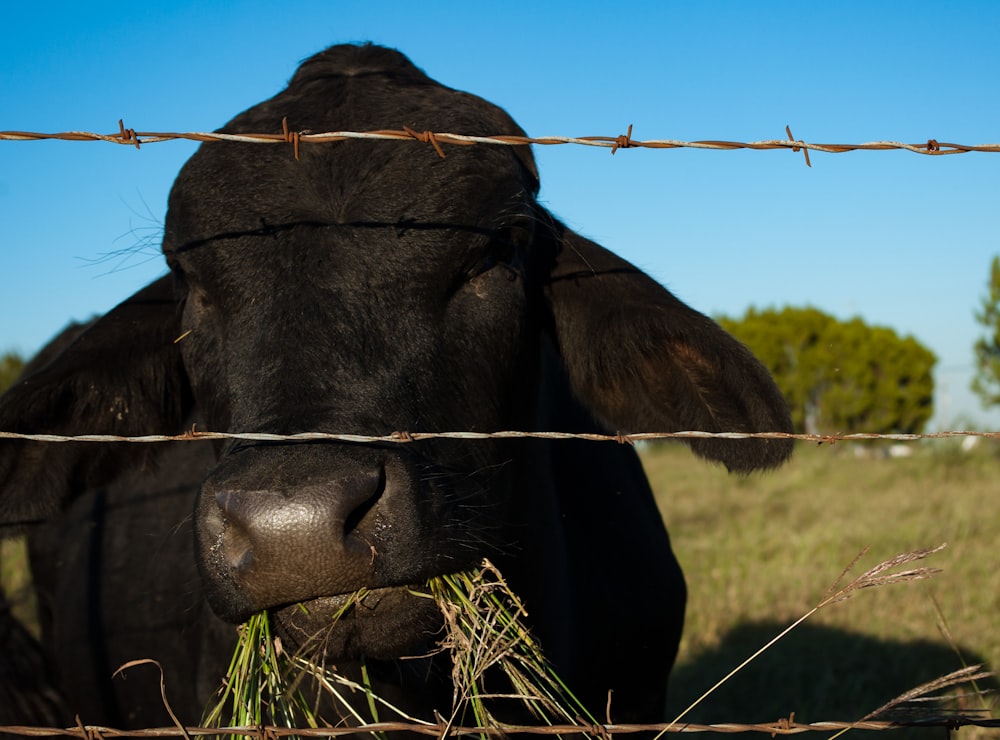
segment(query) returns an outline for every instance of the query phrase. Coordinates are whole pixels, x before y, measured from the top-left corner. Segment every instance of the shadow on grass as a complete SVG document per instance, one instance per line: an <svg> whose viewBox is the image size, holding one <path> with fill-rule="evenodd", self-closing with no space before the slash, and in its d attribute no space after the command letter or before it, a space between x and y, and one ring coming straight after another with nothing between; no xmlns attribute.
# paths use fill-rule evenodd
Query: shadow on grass
<svg viewBox="0 0 1000 740"><path fill-rule="evenodd" d="M955 651L945 642L916 641L906 642L886 641L838 629L803 624L779 641L684 717L686 722L710 724L730 722L755 723L775 721L794 712L797 722L855 721L916 686L963 667ZM788 625L773 622L743 624L726 635L718 649L706 651L678 665L672 673L668 720L672 719L710 687ZM943 728L893 729L892 739L942 737L946 732ZM984 703L996 705L996 696L965 699L966 708L982 708ZM962 657L968 665L981 663L983 658L962 649ZM996 677L978 682L979 689L998 689ZM960 693L956 687L945 693Z"/></svg>

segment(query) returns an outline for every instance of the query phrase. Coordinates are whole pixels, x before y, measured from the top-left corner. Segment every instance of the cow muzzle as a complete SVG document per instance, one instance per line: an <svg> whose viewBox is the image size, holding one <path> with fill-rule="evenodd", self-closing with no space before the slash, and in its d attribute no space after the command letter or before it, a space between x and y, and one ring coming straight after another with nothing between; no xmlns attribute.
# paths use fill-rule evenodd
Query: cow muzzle
<svg viewBox="0 0 1000 740"><path fill-rule="evenodd" d="M299 486L292 495L268 490L249 490L225 486L215 491L214 498L223 524L219 555L235 582L256 605L266 606L291 601L300 601L322 595L347 593L373 583L377 549L369 534L380 525L373 521L380 516L374 510L384 487L384 469L359 470L331 481Z"/></svg>
<svg viewBox="0 0 1000 740"><path fill-rule="evenodd" d="M342 603L358 590L378 594L365 602L374 609L382 602L395 605L400 599L384 597L388 590L423 585L429 577L451 570L435 554L439 549L432 533L440 530L433 492L421 485L413 465L392 451L321 444L247 446L226 454L202 486L198 510L197 535L201 568L210 605L225 620L238 623L261 609L276 610L296 604L317 604Z"/></svg>

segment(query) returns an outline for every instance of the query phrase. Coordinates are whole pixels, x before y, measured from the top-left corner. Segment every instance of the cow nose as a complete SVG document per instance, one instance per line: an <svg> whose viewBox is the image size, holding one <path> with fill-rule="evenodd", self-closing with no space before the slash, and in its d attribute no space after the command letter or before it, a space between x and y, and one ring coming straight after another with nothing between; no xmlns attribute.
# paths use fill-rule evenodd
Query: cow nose
<svg viewBox="0 0 1000 740"><path fill-rule="evenodd" d="M380 469L359 472L329 481L298 486L292 491L225 489L216 491L215 500L222 515L221 554L233 579L258 609L325 596L350 592L371 584L376 552L370 534L375 526L376 504L384 487L384 471Z"/></svg>

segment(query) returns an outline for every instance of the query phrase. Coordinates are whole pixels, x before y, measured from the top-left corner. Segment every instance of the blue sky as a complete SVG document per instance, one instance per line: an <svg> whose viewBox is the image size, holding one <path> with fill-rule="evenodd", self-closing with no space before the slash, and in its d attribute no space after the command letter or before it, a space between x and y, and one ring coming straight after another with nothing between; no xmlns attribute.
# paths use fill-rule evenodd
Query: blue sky
<svg viewBox="0 0 1000 740"><path fill-rule="evenodd" d="M0 130L114 132L119 118L135 130L209 131L283 87L300 60L332 43L369 40L400 48L435 79L499 103L532 135L617 135L633 124L635 138L760 140L783 137L786 123L797 137L819 143L853 143L884 139L975 144L1000 142L1000 2L866 3L667 2L595 3L201 2L97 10L82 3L14 4L0 27ZM709 314L741 315L748 306L812 305L844 318L855 315L919 339L939 356L936 428L1000 428L1000 411L984 412L967 389L972 370L972 344L980 330L973 318L993 256L1000 253L1000 154L972 154L932 158L901 152L812 154L812 169L792 152L620 151L563 146L538 149L543 201L570 225L643 267L693 306ZM157 251L169 185L195 145L176 141L132 149L102 143L0 142L0 349L32 353L67 322L107 310L165 270Z"/></svg>

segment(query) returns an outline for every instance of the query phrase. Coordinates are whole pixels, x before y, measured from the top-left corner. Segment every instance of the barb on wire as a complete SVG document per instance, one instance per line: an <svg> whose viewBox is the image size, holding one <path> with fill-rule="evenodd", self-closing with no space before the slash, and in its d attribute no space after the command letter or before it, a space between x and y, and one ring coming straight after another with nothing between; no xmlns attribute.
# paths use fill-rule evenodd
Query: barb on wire
<svg viewBox="0 0 1000 740"><path fill-rule="evenodd" d="M792 138L790 127L785 126L788 138L745 142L712 140L690 141L667 139L636 140L631 138L631 125L625 135L572 137L564 136L471 135L443 132L418 132L405 126L398 130L306 132L290 130L285 120L280 133L160 132L129 129L119 120L119 131L111 134L76 131L49 133L18 131L0 131L0 141L36 141L41 140L96 141L135 146L174 140L185 140L201 142L234 142L268 144L291 143L297 159L300 144L341 142L349 140L388 140L430 143L441 157L445 156L444 145L484 144L506 146L533 144L544 146L570 144L611 149L612 154L623 148L669 149L688 148L729 151L740 149L763 150L783 149L803 152L809 165L809 151L837 154L852 151L872 151L903 150L918 154L934 156L975 152L986 153L1000 153L1000 143L971 145L942 142L933 137L922 143L906 143L895 141L877 141L858 144L814 144Z"/></svg>
<svg viewBox="0 0 1000 740"><path fill-rule="evenodd" d="M288 124L287 117L282 117L282 126L283 142L292 144L294 158L297 162L300 158L299 153L299 146L301 138L301 133L296 131L291 131Z"/></svg>
<svg viewBox="0 0 1000 740"><path fill-rule="evenodd" d="M433 439L485 440L490 439L516 439L579 440L599 442L614 442L631 445L637 442L671 439L716 439L729 440L752 439L787 439L824 444L878 440L905 442L933 439L976 437L1000 440L1000 432L957 430L927 433L883 434L878 433L816 434L776 432L705 432L701 431L645 432L625 434L575 433L552 431L529 432L520 431L476 432L461 431L423 432L396 431L385 435L367 435L344 433L308 432L287 434L200 431L193 429L182 434L125 436L105 434L70 435L0 431L0 439L56 443L75 442L106 443L110 442L143 443L229 439L251 441L332 441L359 443L388 443L403 444Z"/></svg>
<svg viewBox="0 0 1000 740"><path fill-rule="evenodd" d="M807 148L803 148L797 145L792 148L793 152L803 151L805 159L805 162L808 167L811 167L811 164L809 156L809 152ZM789 140L794 142L795 140L790 129L790 126L786 125L785 129Z"/></svg>

